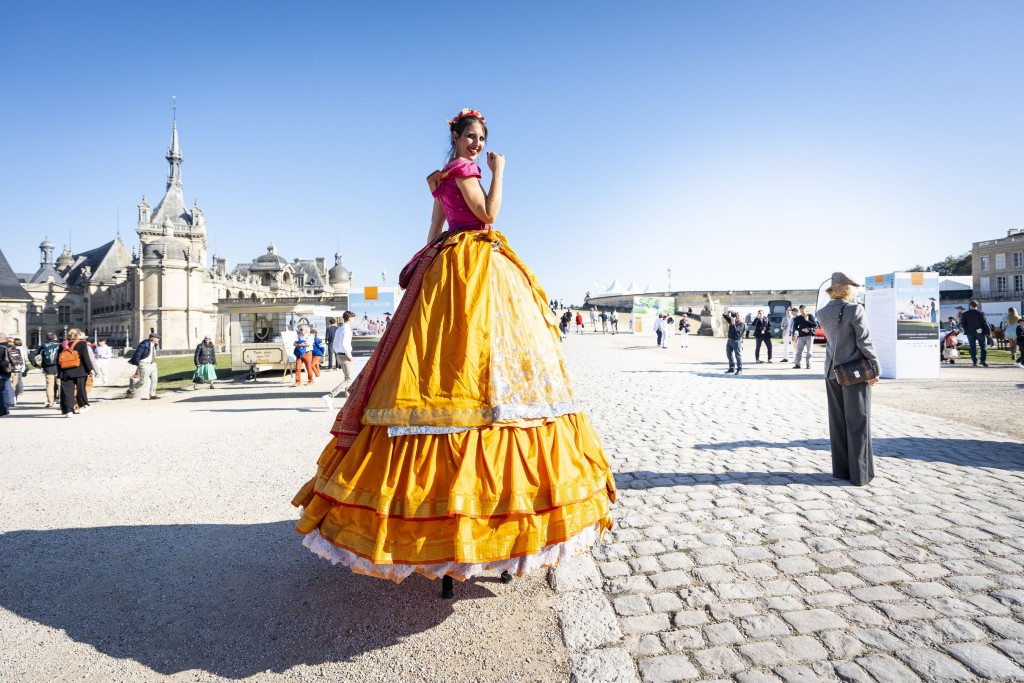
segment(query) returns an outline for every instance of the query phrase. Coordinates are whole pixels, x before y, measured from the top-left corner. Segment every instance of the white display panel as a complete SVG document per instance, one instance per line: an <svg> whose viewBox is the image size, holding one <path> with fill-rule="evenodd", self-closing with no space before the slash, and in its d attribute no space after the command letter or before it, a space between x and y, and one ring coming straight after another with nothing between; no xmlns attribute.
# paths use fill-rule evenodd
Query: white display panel
<svg viewBox="0 0 1024 683"><path fill-rule="evenodd" d="M895 303L895 289L868 289L865 293L865 311L872 342L879 360L882 378L895 378L897 363Z"/></svg>
<svg viewBox="0 0 1024 683"><path fill-rule="evenodd" d="M880 360L883 378L938 378L940 369L939 352L939 303L938 274L915 272L886 274L866 278L867 291L865 301L871 336Z"/></svg>

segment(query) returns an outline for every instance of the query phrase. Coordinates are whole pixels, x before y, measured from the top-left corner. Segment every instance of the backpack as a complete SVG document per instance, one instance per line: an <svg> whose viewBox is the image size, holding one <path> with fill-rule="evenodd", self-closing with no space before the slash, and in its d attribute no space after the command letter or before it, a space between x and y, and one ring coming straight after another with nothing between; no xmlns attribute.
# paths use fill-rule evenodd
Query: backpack
<svg viewBox="0 0 1024 683"><path fill-rule="evenodd" d="M14 365L10 357L9 350L5 345L0 345L0 373L7 375L13 374L14 370Z"/></svg>
<svg viewBox="0 0 1024 683"><path fill-rule="evenodd" d="M81 363L80 353L66 343L66 342L61 346L61 350L58 356L58 364L61 369L71 369L79 367Z"/></svg>
<svg viewBox="0 0 1024 683"><path fill-rule="evenodd" d="M42 365L46 367L51 367L58 364L58 355L60 347L60 344L56 342L50 342L43 347L42 354Z"/></svg>
<svg viewBox="0 0 1024 683"><path fill-rule="evenodd" d="M22 372L25 368L25 362L20 350L18 347L9 347L8 350L9 356L15 372Z"/></svg>

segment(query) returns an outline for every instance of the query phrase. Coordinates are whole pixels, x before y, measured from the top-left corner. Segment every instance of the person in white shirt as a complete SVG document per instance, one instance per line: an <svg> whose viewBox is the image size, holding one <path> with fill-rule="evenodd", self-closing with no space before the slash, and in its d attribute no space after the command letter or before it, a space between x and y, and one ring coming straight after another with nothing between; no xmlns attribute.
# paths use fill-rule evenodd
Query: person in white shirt
<svg viewBox="0 0 1024 683"><path fill-rule="evenodd" d="M347 396L347 390L352 381L353 350L352 346L353 330L352 324L355 314L349 311L345 311L342 316L342 323L335 333L331 350L335 355L337 367L343 371L344 378L337 386L328 393L323 395L322 398L328 409L333 409L333 398L341 393Z"/></svg>
<svg viewBox="0 0 1024 683"><path fill-rule="evenodd" d="M93 350L96 361L96 382L100 385L105 385L107 377L107 368L112 356L112 350L109 346L106 339L100 339Z"/></svg>
<svg viewBox="0 0 1024 683"><path fill-rule="evenodd" d="M795 336L794 325L795 314L797 309L794 307L786 310L785 316L780 323L783 345L783 363L789 362L791 355L791 351L794 345L793 338Z"/></svg>

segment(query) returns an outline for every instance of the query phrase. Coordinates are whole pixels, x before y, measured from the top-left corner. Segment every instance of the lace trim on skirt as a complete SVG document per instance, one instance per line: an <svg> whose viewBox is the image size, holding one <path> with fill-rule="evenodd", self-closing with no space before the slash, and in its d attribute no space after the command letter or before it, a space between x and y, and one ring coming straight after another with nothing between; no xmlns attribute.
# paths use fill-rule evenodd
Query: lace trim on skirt
<svg viewBox="0 0 1024 683"><path fill-rule="evenodd" d="M600 524L594 524L568 540L545 547L538 553L484 563L470 563L448 562L429 564L377 564L329 542L314 530L304 536L302 544L315 554L336 564L343 564L355 573L388 579L399 583L413 573L418 572L433 580L447 574L462 581L487 571L499 572L506 571L518 577L536 569L557 565L561 561L590 549L600 538Z"/></svg>

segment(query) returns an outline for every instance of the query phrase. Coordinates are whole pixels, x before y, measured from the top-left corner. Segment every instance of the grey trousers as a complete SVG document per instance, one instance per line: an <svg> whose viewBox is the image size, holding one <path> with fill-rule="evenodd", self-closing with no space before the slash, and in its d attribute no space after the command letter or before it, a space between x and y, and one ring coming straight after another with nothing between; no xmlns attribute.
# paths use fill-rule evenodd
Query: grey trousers
<svg viewBox="0 0 1024 683"><path fill-rule="evenodd" d="M808 336L804 337L798 337L797 342L795 359L794 364L799 367L801 355L805 353L806 349L806 356L805 365L809 368L811 359L811 355L813 347L813 336Z"/></svg>
<svg viewBox="0 0 1024 683"><path fill-rule="evenodd" d="M874 476L870 428L870 386L864 383L844 387L833 378L825 378L829 421L833 477L847 479L853 484L860 486L868 484Z"/></svg>

